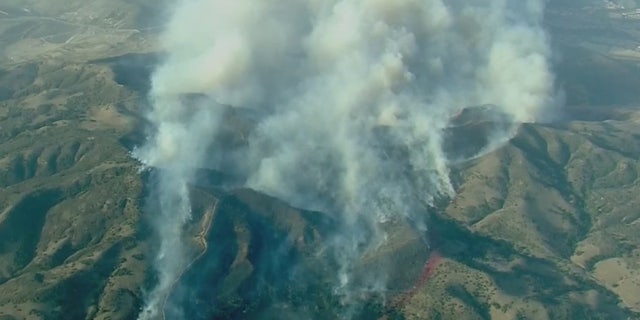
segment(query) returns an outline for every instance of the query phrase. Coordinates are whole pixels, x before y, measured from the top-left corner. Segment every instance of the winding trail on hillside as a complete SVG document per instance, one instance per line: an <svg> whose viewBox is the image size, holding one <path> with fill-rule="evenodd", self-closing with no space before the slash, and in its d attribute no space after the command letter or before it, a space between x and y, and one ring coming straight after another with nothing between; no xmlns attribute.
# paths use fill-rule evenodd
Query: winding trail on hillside
<svg viewBox="0 0 640 320"><path fill-rule="evenodd" d="M192 261L183 268L180 274L176 278L173 282L168 291L161 306L162 319L166 320L166 316L165 311L166 307L169 297L186 272L201 258L203 257L208 250L207 236L212 225L212 222L219 204L221 200L216 200L213 206L210 207L204 214L202 219L201 228L200 232L195 236L195 239L200 246L201 250L199 254L192 259Z"/></svg>

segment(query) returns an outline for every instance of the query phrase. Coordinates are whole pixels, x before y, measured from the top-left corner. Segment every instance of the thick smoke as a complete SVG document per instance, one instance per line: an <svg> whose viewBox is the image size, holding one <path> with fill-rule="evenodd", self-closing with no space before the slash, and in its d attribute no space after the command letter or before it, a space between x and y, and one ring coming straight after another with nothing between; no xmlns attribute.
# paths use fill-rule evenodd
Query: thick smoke
<svg viewBox="0 0 640 320"><path fill-rule="evenodd" d="M545 115L554 102L553 79L549 66L549 46L542 24L544 0L287 0L264 1L246 0L189 0L178 6L162 40L168 55L153 75L150 119L157 129L147 145L138 150L136 156L149 166L161 168L155 190L162 202L154 219L161 242L155 265L160 278L157 286L149 295L143 318L153 318L184 263L185 251L181 231L191 212L187 189L199 167L221 168L220 156L228 152L234 166L229 168L243 178L244 185L285 200L298 207L321 210L338 218L344 226L327 246L335 246L343 264L337 292L348 291L351 267L362 255L380 245L385 238L381 225L392 219L409 219L426 231L424 208L440 197L450 197L454 192L449 177L448 160L443 144L445 128L463 108L487 105L516 122L531 122ZM241 152L209 148L216 138L224 105L251 109L260 117ZM209 97L198 103L186 103L183 95L196 93ZM510 132L496 131L490 135L495 143L508 139Z"/></svg>

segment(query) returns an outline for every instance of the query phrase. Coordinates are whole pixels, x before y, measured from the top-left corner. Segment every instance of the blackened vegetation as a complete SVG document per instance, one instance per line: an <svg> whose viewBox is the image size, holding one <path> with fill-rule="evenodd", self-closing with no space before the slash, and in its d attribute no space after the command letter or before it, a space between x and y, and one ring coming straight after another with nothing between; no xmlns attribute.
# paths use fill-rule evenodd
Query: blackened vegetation
<svg viewBox="0 0 640 320"><path fill-rule="evenodd" d="M301 213L287 208L283 203L249 191L239 191L238 195L229 195L223 198L216 211L213 223L208 235L208 250L204 256L193 264L180 280L179 286L173 291L165 312L168 319L177 316L174 306L179 306L185 318L194 319L288 319L313 317L335 318L340 304L331 294L333 279L332 270L336 270L336 265L326 256L318 258L312 255L318 252L323 231L318 229L327 221L316 219L319 224L296 225L295 219L300 219L300 224L306 224ZM251 202L261 202L264 209L260 212L253 208ZM303 215L321 215L317 213L307 212ZM271 215L280 212L280 219Z"/></svg>
<svg viewBox="0 0 640 320"><path fill-rule="evenodd" d="M355 319L376 319L386 314L397 318L397 310L391 310L385 307L385 301L411 287L414 279L409 271L396 269L406 269L407 264L412 264L418 249L411 246L381 256L371 257L374 261L356 268L353 282L372 272L371 268L395 269L386 271L399 274L392 285L397 289L386 292L364 288L351 290L349 297L337 294L339 262L328 240L338 227L338 222L328 214L294 209L281 201L250 190L242 189L224 193L210 189L206 193L200 189L192 192L194 207L194 220L199 219L207 206L201 199L209 192L215 193L218 203L211 228L208 232L206 252L192 263L181 277L172 291L164 310L166 319L172 319L180 316L190 319L335 319L346 315ZM418 239L415 245L427 248ZM416 266L416 277L421 266ZM405 259L401 263L394 259Z"/></svg>

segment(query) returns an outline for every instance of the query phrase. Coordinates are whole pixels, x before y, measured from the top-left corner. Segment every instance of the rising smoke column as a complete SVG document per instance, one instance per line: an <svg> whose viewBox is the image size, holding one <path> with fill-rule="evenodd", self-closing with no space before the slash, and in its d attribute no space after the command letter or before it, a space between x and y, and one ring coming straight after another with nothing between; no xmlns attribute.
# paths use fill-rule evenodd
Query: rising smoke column
<svg viewBox="0 0 640 320"><path fill-rule="evenodd" d="M181 229L191 213L187 189L197 167L218 167L212 156L204 152L215 139L223 104L254 109L261 117L243 153L233 162L245 180L244 185L277 197L301 208L321 210L337 217L343 224L328 245L335 247L342 265L338 287L348 291L351 267L366 251L373 250L386 239L380 225L392 219L409 219L425 231L424 208L440 197L452 196L454 192L448 177L448 161L443 149L443 132L452 116L465 107L493 104L516 122L535 121L554 104L553 77L549 69L549 47L542 23L545 0L276 0L186 0L177 6L162 40L168 55L153 75L150 99L154 105L148 117L158 129L135 155L147 165L160 168L154 189L161 202L154 219L161 249L155 263L160 282L149 295L143 318L153 318L181 268L185 253ZM210 97L210 103L186 103L182 95L196 93ZM508 134L496 132L495 141L506 141Z"/></svg>

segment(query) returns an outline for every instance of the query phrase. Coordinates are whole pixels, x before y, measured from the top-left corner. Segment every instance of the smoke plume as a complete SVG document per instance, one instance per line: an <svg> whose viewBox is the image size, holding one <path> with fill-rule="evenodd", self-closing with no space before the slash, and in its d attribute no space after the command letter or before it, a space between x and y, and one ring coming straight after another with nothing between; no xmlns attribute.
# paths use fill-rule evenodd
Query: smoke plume
<svg viewBox="0 0 640 320"><path fill-rule="evenodd" d="M141 319L157 317L163 299L183 267L185 252L181 231L191 212L187 186L194 181L196 169L206 167L235 172L241 184L284 200L297 207L320 210L338 218L342 226L327 246L335 246L342 263L336 294L348 291L353 263L386 240L380 224L393 219L407 219L426 232L425 209L437 198L454 196L448 166L452 160L444 148L444 132L462 109L490 105L491 114L505 115L514 123L535 121L546 114L554 104L554 81L549 64L550 50L542 22L545 0L283 0L267 1L245 0L186 0L177 6L161 42L168 54L153 75L150 97L153 107L148 116L157 129L146 144L135 153L146 165L160 168L154 190L161 202L154 218L160 250L155 262L159 284L149 293ZM218 137L225 106L247 108L258 117L243 148L234 151L210 147ZM510 138L512 130L497 130L489 134L493 146ZM188 93L209 97L195 102L184 98Z"/></svg>

